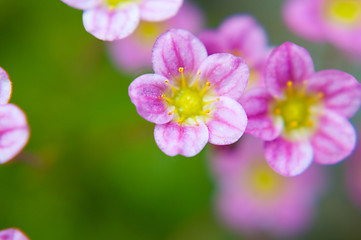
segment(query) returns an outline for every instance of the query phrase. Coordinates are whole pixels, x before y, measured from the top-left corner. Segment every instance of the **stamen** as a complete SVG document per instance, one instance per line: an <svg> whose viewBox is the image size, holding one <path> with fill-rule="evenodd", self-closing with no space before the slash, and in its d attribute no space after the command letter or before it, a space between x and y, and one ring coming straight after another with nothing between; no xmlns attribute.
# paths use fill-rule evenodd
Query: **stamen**
<svg viewBox="0 0 361 240"><path fill-rule="evenodd" d="M278 108L277 107L274 111L274 112L276 115L280 115L281 114L281 110Z"/></svg>
<svg viewBox="0 0 361 240"><path fill-rule="evenodd" d="M178 124L180 124L184 121L183 120L179 118L177 121Z"/></svg>
<svg viewBox="0 0 361 240"><path fill-rule="evenodd" d="M210 113L210 109L205 110L205 113L208 114Z"/></svg>
<svg viewBox="0 0 361 240"><path fill-rule="evenodd" d="M205 105L216 102L220 100L220 98L218 98L215 100L204 102L204 106Z"/></svg>
<svg viewBox="0 0 361 240"><path fill-rule="evenodd" d="M184 69L185 68L181 67L177 70L181 73L181 79L182 87L183 87L187 86L184 75L183 71L184 73Z"/></svg>
<svg viewBox="0 0 361 240"><path fill-rule="evenodd" d="M310 120L308 120L306 124L307 124L308 127L312 127L313 126L313 122Z"/></svg>
<svg viewBox="0 0 361 240"><path fill-rule="evenodd" d="M165 96L167 95L163 94L162 93L161 98L165 99L168 103L172 103L173 101L173 100Z"/></svg>
<svg viewBox="0 0 361 240"><path fill-rule="evenodd" d="M210 82L206 82L206 85L200 92L201 95L204 95L207 90L211 85L211 83Z"/></svg>
<svg viewBox="0 0 361 240"><path fill-rule="evenodd" d="M174 110L170 112L168 112L168 115L172 115L172 114L177 112L176 108L175 110Z"/></svg>
<svg viewBox="0 0 361 240"><path fill-rule="evenodd" d="M169 83L169 80L165 80L165 82L172 90L174 92L178 90L179 89L175 87Z"/></svg>
<svg viewBox="0 0 361 240"><path fill-rule="evenodd" d="M199 126L199 124L196 118L194 116L193 118L196 124L196 126Z"/></svg>
<svg viewBox="0 0 361 240"><path fill-rule="evenodd" d="M200 79L200 76L201 72L199 71L197 71L197 75L196 80L193 86L194 89L198 89L198 83Z"/></svg>
<svg viewBox="0 0 361 240"><path fill-rule="evenodd" d="M293 86L293 82L292 81L288 81L287 84L288 87L292 87Z"/></svg>
<svg viewBox="0 0 361 240"><path fill-rule="evenodd" d="M319 92L317 95L318 98L321 99L325 96L324 95L322 92Z"/></svg>
<svg viewBox="0 0 361 240"><path fill-rule="evenodd" d="M298 126L298 122L296 121L294 121L290 123L290 127L294 128Z"/></svg>

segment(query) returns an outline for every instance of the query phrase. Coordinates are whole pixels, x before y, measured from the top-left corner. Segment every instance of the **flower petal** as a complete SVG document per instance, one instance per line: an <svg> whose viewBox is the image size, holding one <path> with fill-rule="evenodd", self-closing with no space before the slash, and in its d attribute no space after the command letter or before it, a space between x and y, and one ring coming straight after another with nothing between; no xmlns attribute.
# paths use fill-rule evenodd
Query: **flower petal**
<svg viewBox="0 0 361 240"><path fill-rule="evenodd" d="M292 31L309 40L319 42L326 40L326 35L324 29L323 23L321 18L322 14L321 6L323 1L315 0L289 0L284 4L283 11L283 15L284 21L289 27Z"/></svg>
<svg viewBox="0 0 361 240"><path fill-rule="evenodd" d="M306 170L312 162L313 156L313 150L311 145L308 140L303 141L293 142L287 140L281 137L269 142L265 142L265 157L269 164L275 171L284 176L295 176L300 174Z"/></svg>
<svg viewBox="0 0 361 240"><path fill-rule="evenodd" d="M297 85L302 84L304 80L308 78L314 72L314 68L312 58L307 50L293 43L287 42L274 49L269 58L265 68L265 82L268 90L272 95L277 96L281 96L283 91L287 86L287 83L290 81Z"/></svg>
<svg viewBox="0 0 361 240"><path fill-rule="evenodd" d="M226 39L227 45L225 52L235 52L239 54L238 56L244 57L249 65L254 65L262 61L264 57L267 50L267 36L264 30L255 19L251 15L241 14L237 14L226 19L222 24L219 29L219 35L221 35Z"/></svg>
<svg viewBox="0 0 361 240"><path fill-rule="evenodd" d="M126 37L132 33L135 30L139 23L139 10L138 6L134 3L127 3L127 5L121 8L116 8L112 10L108 8L104 7L99 7L92 9L86 10L83 15L83 21L85 29L90 33L96 37L102 40L111 41L121 39Z"/></svg>
<svg viewBox="0 0 361 240"><path fill-rule="evenodd" d="M219 31L209 30L205 30L198 34L198 37L202 42L205 46L207 50L208 54L220 53L227 52L227 44L226 40L222 35L217 32Z"/></svg>
<svg viewBox="0 0 361 240"><path fill-rule="evenodd" d="M237 99L242 95L246 88L248 82L249 74L249 70L248 66L243 58L237 57L231 54L227 53L217 53L207 57L202 63L199 69L200 75L200 82L209 82L212 87L211 89L219 96L225 96Z"/></svg>
<svg viewBox="0 0 361 240"><path fill-rule="evenodd" d="M330 109L347 118L349 118L353 116L359 108L361 104L361 84L351 75L341 71L335 70L325 70L317 73L312 76L308 81L308 89L314 92L323 94L323 103L326 108Z"/></svg>
<svg viewBox="0 0 361 240"><path fill-rule="evenodd" d="M247 124L247 116L244 110L240 104L234 100L230 98L226 97L221 97L220 100L212 104L211 108L214 109L211 113L211 119L206 123L209 130L209 142L216 145L226 145L231 144L237 141L243 134L246 128Z"/></svg>
<svg viewBox="0 0 361 240"><path fill-rule="evenodd" d="M158 124L163 124L169 122L173 117L172 115L168 115L167 107L164 101L161 97L162 94L168 90L169 90L169 86L165 82L166 78L162 76L155 74L146 74L137 78L130 84L129 89L129 95L133 104L135 105L140 116L149 121Z"/></svg>
<svg viewBox="0 0 361 240"><path fill-rule="evenodd" d="M188 157L196 156L200 151L204 148L208 141L209 135L207 127L203 122L199 121L199 126L181 125L173 121L166 124L159 125L161 124L156 124L154 131L155 140L159 148L166 154L170 156L174 156L178 154Z"/></svg>
<svg viewBox="0 0 361 240"><path fill-rule="evenodd" d="M315 157L314 161L323 164L333 164L337 163L341 161L350 155L355 147L356 143L356 132L353 126L348 120L341 116L331 111L326 111L321 117L319 121L320 123L316 132L311 139L311 143L314 149L314 153Z"/></svg>
<svg viewBox="0 0 361 240"><path fill-rule="evenodd" d="M265 89L261 88L255 88L246 92L240 100L241 105L243 106L247 114L248 119L248 123L246 133L257 137L263 140L269 141L273 140L278 137L281 133L283 129L283 122L278 120L277 118L272 119L271 115L269 113L269 105L273 98Z"/></svg>
<svg viewBox="0 0 361 240"><path fill-rule="evenodd" d="M143 0L140 4L140 15L143 20L150 21L162 21L167 19L175 15L178 11L181 6L182 6L183 0Z"/></svg>
<svg viewBox="0 0 361 240"><path fill-rule="evenodd" d="M159 36L153 48L152 58L153 68L156 73L164 76L168 78L170 82L175 78L179 76L179 68L183 66L185 74L195 74L199 67L201 63L207 56L207 52L203 44L194 35L187 31L179 29L172 29Z"/></svg>
<svg viewBox="0 0 361 240"><path fill-rule="evenodd" d="M4 163L10 160L16 156L24 147L28 141L29 135L29 129L26 116L22 110L15 105L11 104L7 104L3 105L0 105L0 164Z"/></svg>
<svg viewBox="0 0 361 240"><path fill-rule="evenodd" d="M0 104L4 104L8 103L11 97L12 89L12 84L10 80L8 75L5 70L0 67Z"/></svg>
<svg viewBox="0 0 361 240"><path fill-rule="evenodd" d="M29 240L25 234L21 231L17 229L13 228L8 228L10 229L7 229L0 231L0 239L3 240Z"/></svg>
<svg viewBox="0 0 361 240"><path fill-rule="evenodd" d="M61 0L61 1L74 8L85 10L88 9L93 8L101 4L102 0Z"/></svg>

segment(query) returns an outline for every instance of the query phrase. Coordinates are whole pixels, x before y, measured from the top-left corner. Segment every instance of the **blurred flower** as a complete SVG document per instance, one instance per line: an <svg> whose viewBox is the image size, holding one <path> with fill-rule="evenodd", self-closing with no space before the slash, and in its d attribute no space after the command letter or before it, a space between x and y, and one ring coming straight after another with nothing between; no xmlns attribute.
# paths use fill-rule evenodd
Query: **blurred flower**
<svg viewBox="0 0 361 240"><path fill-rule="evenodd" d="M213 144L224 145L233 143L241 137L246 127L247 117L241 105L236 101L245 90L249 75L248 67L243 59L227 53L214 54L207 57L207 52L203 44L189 32L181 29L171 29L159 37L154 46L152 56L154 74L146 74L139 77L132 82L129 88L129 93L131 100L135 105L139 114L147 120L156 124L154 133L156 142L162 151L171 156L179 154L186 156L194 156L202 150L208 141Z"/></svg>
<svg viewBox="0 0 361 240"><path fill-rule="evenodd" d="M265 140L265 157L273 169L284 176L294 176L301 173L314 161L321 164L335 164L350 155L356 144L356 136L355 129L348 120L358 109L361 103L361 85L352 75L336 70L326 70L315 73L312 59L307 50L290 42L286 42L273 51L265 68L265 79L266 89L258 88L249 90L241 101L247 113L249 120L246 132Z"/></svg>
<svg viewBox="0 0 361 240"><path fill-rule="evenodd" d="M217 30L205 30L199 34L199 38L205 45L209 54L226 52L234 54L236 56L243 57L246 61L250 68L250 79L247 87L250 88L256 86L263 86L263 69L270 52L270 49L267 45L267 36L264 30L252 16L248 15L234 15L234 16L227 18L220 26Z"/></svg>
<svg viewBox="0 0 361 240"><path fill-rule="evenodd" d="M357 53L361 55L361 0L289 0L284 4L283 13L286 24L296 33L303 37L312 41L321 42L329 42L342 49L353 54Z"/></svg>
<svg viewBox="0 0 361 240"><path fill-rule="evenodd" d="M24 233L17 229L12 228L8 228L10 229L7 229L0 231L0 240L29 240L29 239Z"/></svg>
<svg viewBox="0 0 361 240"><path fill-rule="evenodd" d="M12 85L7 73L0 67L0 164L4 163L10 160L16 156L24 147L27 143L29 138L29 129L26 116L22 110L13 104L7 104L11 97Z"/></svg>
<svg viewBox="0 0 361 240"><path fill-rule="evenodd" d="M151 22L141 21L139 26L133 34L126 38L121 40L110 42L108 48L110 54L114 60L115 64L123 71L132 73L146 70L151 67L151 51L155 41L160 34L171 28L179 28L187 30L194 33L199 31L203 25L203 17L202 13L195 5L185 2L175 17L162 22Z"/></svg>
<svg viewBox="0 0 361 240"><path fill-rule="evenodd" d="M218 147L214 153L212 159L212 166L216 175L216 181L218 185L216 200L218 213L225 224L235 231L240 233L253 234L271 234L277 236L285 236L299 233L307 229L312 221L316 203L321 194L324 187L324 175L320 168L314 167L310 168L305 174L292 178L286 178L277 174L266 164L263 154L263 142L251 136L244 136L241 141L234 146L230 147Z"/></svg>
<svg viewBox="0 0 361 240"><path fill-rule="evenodd" d="M111 41L124 38L131 34L138 26L140 19L147 21L162 21L175 15L181 6L183 1L184 0L101 0L61 0L65 3L72 7L84 10L83 19L83 23L86 30L87 31L96 37L102 40Z"/></svg>
<svg viewBox="0 0 361 240"><path fill-rule="evenodd" d="M359 206L361 210L361 142L358 142L358 144L355 151L348 161L346 167L345 171L346 170L345 174L347 183L348 191L351 197L355 204Z"/></svg>

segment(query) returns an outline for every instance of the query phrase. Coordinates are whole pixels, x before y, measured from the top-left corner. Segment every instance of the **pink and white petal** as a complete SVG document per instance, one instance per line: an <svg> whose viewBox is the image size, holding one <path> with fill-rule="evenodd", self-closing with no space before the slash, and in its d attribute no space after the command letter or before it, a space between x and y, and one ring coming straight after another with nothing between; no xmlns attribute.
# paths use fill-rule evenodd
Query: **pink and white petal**
<svg viewBox="0 0 361 240"><path fill-rule="evenodd" d="M246 128L247 124L247 116L244 110L240 104L234 100L230 98L226 97L220 97L220 100L212 104L211 109L211 118L206 122L209 132L209 142L216 145L226 145L231 144L239 140L243 134Z"/></svg>
<svg viewBox="0 0 361 240"><path fill-rule="evenodd" d="M322 0L289 0L284 4L282 12L284 21L292 31L306 39L317 42L321 42L326 40L327 36L326 36L324 24L322 20Z"/></svg>
<svg viewBox="0 0 361 240"><path fill-rule="evenodd" d="M221 53L226 52L230 49L227 48L227 44L226 40L222 35L217 32L219 31L209 30L203 30L198 36L198 38L202 41L205 46L207 50L208 54Z"/></svg>
<svg viewBox="0 0 361 240"><path fill-rule="evenodd" d="M246 92L240 100L241 104L245 110L248 118L248 124L246 129L246 133L266 141L271 141L278 137L281 133L283 129L283 122L278 120L277 118L272 118L269 112L269 108L270 104L273 99L270 95L265 89L261 88L255 88Z"/></svg>
<svg viewBox="0 0 361 240"><path fill-rule="evenodd" d="M207 57L202 63L199 69L200 75L200 83L209 82L212 88L210 89L215 92L217 96L226 96L231 98L238 99L242 95L245 90L247 85L250 72L248 66L243 58L237 57L231 54L227 53L217 53Z"/></svg>
<svg viewBox="0 0 361 240"><path fill-rule="evenodd" d="M7 162L15 157L24 147L27 144L30 134L26 116L22 110L15 105L11 104L7 104L3 105L0 105L0 164Z"/></svg>
<svg viewBox="0 0 361 240"><path fill-rule="evenodd" d="M308 90L317 93L322 93L323 97L323 103L327 109L330 109L335 112L347 118L351 117L356 113L359 108L361 104L361 84L351 75L341 71L337 70L325 70L317 73L313 75L308 80Z"/></svg>
<svg viewBox="0 0 361 240"><path fill-rule="evenodd" d="M102 0L61 0L61 1L74 8L80 9L84 10L92 8L99 6L102 2Z"/></svg>
<svg viewBox="0 0 361 240"><path fill-rule="evenodd" d="M284 137L280 137L272 141L265 142L265 157L270 166L278 173L284 176L295 176L300 174L308 168L312 162L313 158L313 151L312 146L308 140L300 141L289 141L283 138Z"/></svg>
<svg viewBox="0 0 361 240"><path fill-rule="evenodd" d="M290 81L297 85L301 85L305 79L308 79L310 75L314 73L314 67L312 59L309 53L306 49L299 46L290 42L286 42L273 50L269 58L265 68L265 83L268 90L273 96L282 96L283 90L287 87L287 83Z"/></svg>
<svg viewBox="0 0 361 240"><path fill-rule="evenodd" d="M111 9L104 7L99 7L91 9L84 11L83 17L83 21L86 31L90 33L96 37L102 40L109 41L118 40L124 38L128 36L135 30L139 23L140 18L139 15L139 10L138 6L134 3L128 3L123 7L119 8Z"/></svg>
<svg viewBox="0 0 361 240"><path fill-rule="evenodd" d="M162 21L167 19L176 15L181 6L182 6L183 0L142 0L139 6L140 8L140 16L143 20L150 21Z"/></svg>
<svg viewBox="0 0 361 240"><path fill-rule="evenodd" d="M0 104L4 104L8 103L11 97L12 91L12 84L8 75L4 69L0 67Z"/></svg>
<svg viewBox="0 0 361 240"><path fill-rule="evenodd" d="M181 125L173 121L166 124L156 124L154 131L155 140L159 148L166 154L170 156L174 156L180 154L187 157L191 157L196 155L204 148L208 141L209 133L206 125L201 121L199 121L199 126Z"/></svg>
<svg viewBox="0 0 361 240"><path fill-rule="evenodd" d="M8 228L10 229L7 229L0 231L0 240L29 240L29 239L23 232L18 229L12 228Z"/></svg>
<svg viewBox="0 0 361 240"><path fill-rule="evenodd" d="M334 164L339 162L343 160L351 154L355 147L356 143L356 132L354 128L350 122L346 119L338 114L331 111L326 111L320 118L318 128L311 139L311 143L313 147L314 151L314 161L321 164Z"/></svg>
<svg viewBox="0 0 361 240"><path fill-rule="evenodd" d="M161 98L162 94L170 90L169 86L165 83L166 79L162 76L155 74L145 74L135 79L130 85L128 90L132 103L136 106L138 114L148 121L158 124L168 123L174 117L171 115L169 115L165 101Z"/></svg>
<svg viewBox="0 0 361 240"><path fill-rule="evenodd" d="M199 67L202 62L207 56L207 52L202 42L189 32L185 30L179 29L171 29L161 35L160 35L155 44L153 48L152 58L153 68L156 73L164 76L168 78L171 83L172 79L177 77L180 75L179 70L180 67L184 68L184 75L190 74L195 75Z"/></svg>
<svg viewBox="0 0 361 240"><path fill-rule="evenodd" d="M237 14L226 19L222 24L219 29L219 34L223 36L226 40L227 44L227 48L226 52L238 52L240 56L245 58L249 64L254 65L258 63L264 56L264 52L267 51L267 36L264 30L256 20L251 15L243 14Z"/></svg>

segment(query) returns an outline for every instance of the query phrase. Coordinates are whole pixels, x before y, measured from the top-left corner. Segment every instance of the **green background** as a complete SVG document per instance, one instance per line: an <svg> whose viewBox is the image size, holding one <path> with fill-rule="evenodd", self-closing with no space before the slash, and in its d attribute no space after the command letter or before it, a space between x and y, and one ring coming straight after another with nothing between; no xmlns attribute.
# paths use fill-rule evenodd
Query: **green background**
<svg viewBox="0 0 361 240"><path fill-rule="evenodd" d="M207 148L198 156L191 158L179 157L170 158L159 150L153 139L153 124L147 122L138 115L127 94L128 85L136 77L121 73L113 66L105 50L105 43L93 37L84 30L81 19L82 11L71 8L59 0L0 0L0 65L8 72L13 83L13 96L11 101L19 106L27 113L32 132L30 141L23 153L12 162L0 166L0 229L17 226L35 240L112 239L239 239L220 224L214 214L213 203L214 185L207 161ZM205 11L208 27L215 27L231 13L252 13L267 30L272 45L278 45L285 41L292 41L309 49L314 59L317 71L324 68L337 68L348 72L361 79L361 66L350 62L330 46L310 43L298 38L287 30L280 16L281 0L200 0L195 2ZM314 226L299 238L305 239L346 238L351 239L361 235L361 210L355 208L347 196L344 179L346 162L335 166L324 167L329 174L328 191L319 203ZM353 120L356 124L360 119L359 115Z"/></svg>

